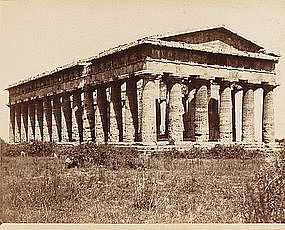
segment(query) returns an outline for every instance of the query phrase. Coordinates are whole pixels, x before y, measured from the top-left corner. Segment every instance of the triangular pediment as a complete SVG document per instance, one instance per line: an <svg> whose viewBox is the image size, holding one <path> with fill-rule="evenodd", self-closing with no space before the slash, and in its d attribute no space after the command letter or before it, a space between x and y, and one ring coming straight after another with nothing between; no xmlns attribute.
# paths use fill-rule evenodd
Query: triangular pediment
<svg viewBox="0 0 285 230"><path fill-rule="evenodd" d="M215 47L220 46L224 49L229 49L229 48L241 51L259 53L263 50L263 47L227 29L223 27L219 27L215 28L196 31L182 33L171 35L158 37L162 40L169 41L184 42L190 44L202 44L206 46Z"/></svg>

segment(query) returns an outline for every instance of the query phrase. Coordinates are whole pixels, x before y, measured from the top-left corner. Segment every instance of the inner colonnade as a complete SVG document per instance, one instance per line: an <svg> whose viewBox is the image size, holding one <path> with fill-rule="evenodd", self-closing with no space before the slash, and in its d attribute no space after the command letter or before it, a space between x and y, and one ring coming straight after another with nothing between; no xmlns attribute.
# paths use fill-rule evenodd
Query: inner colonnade
<svg viewBox="0 0 285 230"><path fill-rule="evenodd" d="M235 106L235 93L242 90L242 142L248 143L255 142L254 91L259 88L263 89L262 141L266 143L274 142L274 115L273 92L274 86L249 83L245 81L233 82L217 77L213 80L202 79L198 76L181 77L168 74L159 75L145 74L138 76L130 76L124 80L115 81L97 85L84 85L72 91L21 102L10 106L10 121L13 135L10 135L11 142L17 142L36 140L62 142L83 142L92 141L98 143L141 142L147 144L152 144L166 140L171 144L176 144L185 141L205 142L214 141L229 143L236 141Z"/></svg>

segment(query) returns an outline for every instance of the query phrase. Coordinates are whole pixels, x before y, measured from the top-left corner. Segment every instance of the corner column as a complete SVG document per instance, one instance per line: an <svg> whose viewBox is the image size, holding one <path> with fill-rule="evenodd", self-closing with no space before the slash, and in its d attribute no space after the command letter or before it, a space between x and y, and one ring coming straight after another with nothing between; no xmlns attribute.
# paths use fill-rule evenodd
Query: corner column
<svg viewBox="0 0 285 230"><path fill-rule="evenodd" d="M271 143L275 142L275 135L274 116L274 95L273 88L274 90L275 86L264 86L263 89L263 105L262 124L262 141L265 143Z"/></svg>
<svg viewBox="0 0 285 230"><path fill-rule="evenodd" d="M231 82L221 81L220 84L220 102L219 119L220 117L219 124L219 141L222 142L228 143L232 142L232 101Z"/></svg>
<svg viewBox="0 0 285 230"><path fill-rule="evenodd" d="M168 139L170 143L178 143L183 141L183 137L184 127L183 120L184 108L182 100L182 86L181 79L173 77L168 79L170 83L169 84L169 94L168 115Z"/></svg>
<svg viewBox="0 0 285 230"><path fill-rule="evenodd" d="M209 139L209 128L208 107L208 96L209 80L198 79L196 80L195 81L196 85L195 100L195 123L194 127L195 131L195 140L198 142L207 142Z"/></svg>
<svg viewBox="0 0 285 230"><path fill-rule="evenodd" d="M242 141L245 142L254 142L255 137L254 110L254 89L252 84L244 84L243 87L242 107Z"/></svg>
<svg viewBox="0 0 285 230"><path fill-rule="evenodd" d="M156 93L155 77L150 75L146 76L144 76L143 81L143 88L141 102L142 103L141 110L142 108L141 115L141 141L144 143L154 143L157 141L156 118L157 120L156 107L156 97L155 93Z"/></svg>

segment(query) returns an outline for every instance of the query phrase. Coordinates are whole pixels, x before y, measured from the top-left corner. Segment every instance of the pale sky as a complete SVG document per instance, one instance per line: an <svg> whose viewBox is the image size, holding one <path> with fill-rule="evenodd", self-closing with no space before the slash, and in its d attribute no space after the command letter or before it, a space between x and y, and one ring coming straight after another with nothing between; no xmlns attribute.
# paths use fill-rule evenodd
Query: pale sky
<svg viewBox="0 0 285 230"><path fill-rule="evenodd" d="M8 123L9 111L6 105L8 101L8 92L3 90L10 84L42 72L79 59L95 55L103 50L147 36L170 32L178 32L221 25L225 26L262 46L267 50L271 50L282 56L278 68L278 79L281 85L275 90L276 138L285 137L285 83L285 1L255 0L257 1L243 0L238 1L208 0L199 1L195 0L156 0L143 1L139 0L123 0L119 1L107 0L76 0L34 0L0 1L0 61L1 65L0 72L1 79L0 84L0 137L8 141ZM257 110L261 110L258 107L260 93L256 92ZM260 129L260 116L257 116L257 129Z"/></svg>

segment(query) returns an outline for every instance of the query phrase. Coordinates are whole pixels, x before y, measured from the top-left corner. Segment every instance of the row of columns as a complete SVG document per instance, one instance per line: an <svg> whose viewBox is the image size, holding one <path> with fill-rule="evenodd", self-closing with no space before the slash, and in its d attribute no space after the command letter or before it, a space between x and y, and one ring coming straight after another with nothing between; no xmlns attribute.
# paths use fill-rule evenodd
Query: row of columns
<svg viewBox="0 0 285 230"><path fill-rule="evenodd" d="M68 142L76 141L81 142L89 140L99 143L112 142L133 142L140 141L144 143L156 143L161 123L161 119L165 121L164 129L170 143L182 142L184 138L185 124L183 117L184 113L183 96L183 85L180 78L172 77L167 79L167 98L157 109L157 87L155 76L147 75L137 81L131 78L122 83L116 81L108 86L99 86L94 89L89 86L84 86L83 90L78 90L18 104L10 106L10 142L17 142L33 140ZM190 116L194 116L192 132L196 142L209 142L209 101L209 80L197 79L190 83L195 87L194 102L194 110ZM217 81L220 86L219 98L219 141L224 142L236 141L235 120L235 103L234 96L236 91L233 90L231 82L223 81ZM254 85L245 83L242 88L243 92L242 107L242 142L254 142ZM274 142L274 125L273 86L264 87L262 130L262 142Z"/></svg>

